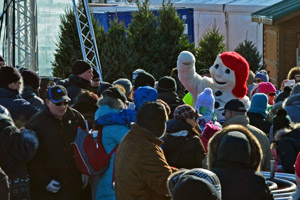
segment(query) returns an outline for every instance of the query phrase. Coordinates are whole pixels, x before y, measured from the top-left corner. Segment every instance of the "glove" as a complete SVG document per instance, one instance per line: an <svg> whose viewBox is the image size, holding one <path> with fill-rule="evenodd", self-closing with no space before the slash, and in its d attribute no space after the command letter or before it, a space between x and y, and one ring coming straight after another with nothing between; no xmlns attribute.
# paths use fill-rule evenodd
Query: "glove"
<svg viewBox="0 0 300 200"><path fill-rule="evenodd" d="M46 190L52 193L56 193L60 190L61 186L60 183L54 180L51 180L49 184L45 187Z"/></svg>
<svg viewBox="0 0 300 200"><path fill-rule="evenodd" d="M89 176L84 174L82 174L82 180L83 184L82 189L84 189L87 185L89 180Z"/></svg>

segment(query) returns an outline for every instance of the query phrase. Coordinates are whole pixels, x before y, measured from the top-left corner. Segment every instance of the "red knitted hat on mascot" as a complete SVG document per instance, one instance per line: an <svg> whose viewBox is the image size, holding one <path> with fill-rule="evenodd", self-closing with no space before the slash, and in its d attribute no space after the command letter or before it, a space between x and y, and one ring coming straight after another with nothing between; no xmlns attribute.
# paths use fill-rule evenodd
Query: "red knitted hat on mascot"
<svg viewBox="0 0 300 200"><path fill-rule="evenodd" d="M236 82L235 87L232 91L235 97L242 98L247 94L247 88L246 83L248 78L249 72L249 67L248 63L245 58L236 52L230 51L228 51L221 54L220 57L224 65L229 68L235 72L235 78Z"/></svg>

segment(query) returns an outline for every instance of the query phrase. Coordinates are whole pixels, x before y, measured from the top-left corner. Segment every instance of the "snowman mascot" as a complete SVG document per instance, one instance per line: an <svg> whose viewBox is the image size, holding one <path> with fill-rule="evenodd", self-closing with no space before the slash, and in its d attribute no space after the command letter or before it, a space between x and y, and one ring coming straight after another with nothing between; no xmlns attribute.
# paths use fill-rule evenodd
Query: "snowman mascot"
<svg viewBox="0 0 300 200"><path fill-rule="evenodd" d="M184 86L191 94L195 103L197 99L198 94L202 92L206 88L211 88L213 92L215 99L215 111L217 116L217 120L221 122L224 121L224 117L222 114L224 111L224 106L229 100L238 98L243 101L247 109L249 108L250 104L249 98L246 96L247 92L247 88L246 83L248 78L249 72L249 66L246 60L241 55L237 53L232 51L228 51L218 55L213 65L209 69L211 77L203 77L195 72L195 58L192 53L187 51L182 51L178 57L177 63L178 73L179 79Z"/></svg>

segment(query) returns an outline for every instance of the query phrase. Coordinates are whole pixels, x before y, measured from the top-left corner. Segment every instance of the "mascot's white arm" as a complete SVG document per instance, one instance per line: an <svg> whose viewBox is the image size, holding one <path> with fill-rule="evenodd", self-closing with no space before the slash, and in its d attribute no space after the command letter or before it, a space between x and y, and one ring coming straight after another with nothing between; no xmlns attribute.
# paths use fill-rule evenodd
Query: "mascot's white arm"
<svg viewBox="0 0 300 200"><path fill-rule="evenodd" d="M187 51L182 51L178 57L177 63L178 75L179 79L185 88L192 94L195 103L199 93L200 93L207 87L213 88L213 83L212 79L207 77L203 77L195 72L195 58L193 54Z"/></svg>

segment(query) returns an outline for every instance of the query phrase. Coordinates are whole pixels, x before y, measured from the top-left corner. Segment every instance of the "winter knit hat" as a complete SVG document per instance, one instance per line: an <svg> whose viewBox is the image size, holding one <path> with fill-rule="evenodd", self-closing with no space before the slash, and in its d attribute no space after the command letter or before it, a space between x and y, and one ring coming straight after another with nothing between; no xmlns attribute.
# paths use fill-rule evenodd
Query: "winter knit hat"
<svg viewBox="0 0 300 200"><path fill-rule="evenodd" d="M275 87L272 83L268 82L262 82L258 84L258 92L261 93L267 94L268 93L274 93L276 92L276 88Z"/></svg>
<svg viewBox="0 0 300 200"><path fill-rule="evenodd" d="M107 89L111 87L113 87L113 85L107 82L100 82L100 84L97 90L97 93L98 97L101 97L103 92Z"/></svg>
<svg viewBox="0 0 300 200"><path fill-rule="evenodd" d="M87 62L83 60L77 60L73 63L72 67L72 71L71 73L75 75L79 75L92 68L90 64Z"/></svg>
<svg viewBox="0 0 300 200"><path fill-rule="evenodd" d="M243 98L247 93L247 87L246 83L249 75L249 67L248 63L245 58L236 52L230 51L228 51L221 54L220 53L220 57L224 65L229 68L235 72L235 78L236 82L235 87L232 91L233 95L239 98Z"/></svg>
<svg viewBox="0 0 300 200"><path fill-rule="evenodd" d="M132 83L133 87L135 84L135 80L138 75L143 72L145 72L145 70L141 69L136 69L133 73L132 79Z"/></svg>
<svg viewBox="0 0 300 200"><path fill-rule="evenodd" d="M202 92L198 95L197 100L195 105L195 109L201 114L204 115L209 114L214 112L214 109L215 99L212 93L212 89L210 88L205 88L203 92ZM205 107L205 109L202 109L202 107Z"/></svg>
<svg viewBox="0 0 300 200"><path fill-rule="evenodd" d="M275 99L275 103L277 103L283 101L290 96L292 90L291 87L287 86L285 88L284 86L284 91L283 91L280 93L279 94Z"/></svg>
<svg viewBox="0 0 300 200"><path fill-rule="evenodd" d="M184 200L182 199L196 200L200 198L198 197L205 197L205 199L210 200L217 200L221 199L221 197L216 189L213 184L206 180L200 176L200 177L194 174L189 174L188 171L180 176L180 177L174 188L173 192L171 195L173 200Z"/></svg>
<svg viewBox="0 0 300 200"><path fill-rule="evenodd" d="M266 120L267 118L267 112L266 112L268 104L268 98L266 94L262 93L256 93L252 98L250 107L248 111L248 112L253 113L258 113L262 115Z"/></svg>
<svg viewBox="0 0 300 200"><path fill-rule="evenodd" d="M185 122L187 118L188 119L192 119L196 118L196 119L200 116L196 110L192 107L186 104L182 104L184 105L181 105L177 107L176 108L173 114L173 118L177 120L179 120Z"/></svg>
<svg viewBox="0 0 300 200"><path fill-rule="evenodd" d="M204 146L206 153L208 149L207 146L208 148L208 142L211 137L218 131L221 129L218 126L214 125L212 121L208 122L210 123L206 123L204 128L202 134L201 140Z"/></svg>
<svg viewBox="0 0 300 200"><path fill-rule="evenodd" d="M149 86L154 88L155 86L155 81L156 81L154 77L150 73L146 72L143 72L139 73L135 80L134 88L136 89L141 86Z"/></svg>
<svg viewBox="0 0 300 200"><path fill-rule="evenodd" d="M150 132L150 134L158 138L162 136L165 132L166 126L166 122L168 118L164 105L158 102L152 102L145 102L141 107L138 112L136 116L136 124L142 127Z"/></svg>
<svg viewBox="0 0 300 200"><path fill-rule="evenodd" d="M156 101L158 97L158 95L157 91L153 87L147 86L143 86L138 88L137 89L134 93L134 99L135 109L138 111L145 102L152 101Z"/></svg>
<svg viewBox="0 0 300 200"><path fill-rule="evenodd" d="M175 79L169 76L163 76L165 77L161 77L158 82L157 89L158 93L163 93L167 92L172 91L176 92L177 88Z"/></svg>
<svg viewBox="0 0 300 200"><path fill-rule="evenodd" d="M269 82L269 77L267 71L263 70L260 70L260 71L256 73L255 78L255 79L258 78L262 80L264 82Z"/></svg>
<svg viewBox="0 0 300 200"><path fill-rule="evenodd" d="M115 99L119 99L124 103L126 103L126 99L127 100L125 95L121 90L120 88L116 87L111 87L107 89L103 92L103 96L108 96Z"/></svg>
<svg viewBox="0 0 300 200"><path fill-rule="evenodd" d="M21 74L23 78L23 81L25 86L29 86L36 90L40 87L41 80L38 74L35 72L31 70L26 70L21 73Z"/></svg>
<svg viewBox="0 0 300 200"><path fill-rule="evenodd" d="M297 83L293 88L291 94L292 95L300 94L300 83Z"/></svg>
<svg viewBox="0 0 300 200"><path fill-rule="evenodd" d="M129 79L125 78L121 78L113 82L113 86L114 85L118 84L123 86L125 90L125 94L127 98L130 94L132 90L132 85Z"/></svg>
<svg viewBox="0 0 300 200"><path fill-rule="evenodd" d="M1 68L0 69L0 85L7 86L12 83L14 83L20 80L21 79L21 75L20 74L14 67L6 66Z"/></svg>
<svg viewBox="0 0 300 200"><path fill-rule="evenodd" d="M273 119L273 130L274 136L275 134L278 130L286 128L290 128L290 125L292 122L290 118L287 114L287 112L283 109L279 109Z"/></svg>

